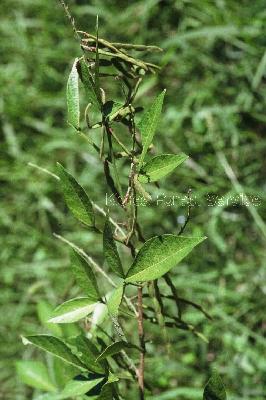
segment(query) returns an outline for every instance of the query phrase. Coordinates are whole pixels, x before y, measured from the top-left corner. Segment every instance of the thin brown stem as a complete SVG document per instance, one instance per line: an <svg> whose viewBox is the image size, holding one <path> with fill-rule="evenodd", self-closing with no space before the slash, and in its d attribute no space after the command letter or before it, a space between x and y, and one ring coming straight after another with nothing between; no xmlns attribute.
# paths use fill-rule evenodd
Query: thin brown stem
<svg viewBox="0 0 266 400"><path fill-rule="evenodd" d="M145 397L144 392L144 373L145 351L145 342L144 331L143 320L144 322L143 313L143 288L139 286L138 291L138 328L139 342L141 350L140 355L138 373L139 395L139 400L144 400Z"/></svg>

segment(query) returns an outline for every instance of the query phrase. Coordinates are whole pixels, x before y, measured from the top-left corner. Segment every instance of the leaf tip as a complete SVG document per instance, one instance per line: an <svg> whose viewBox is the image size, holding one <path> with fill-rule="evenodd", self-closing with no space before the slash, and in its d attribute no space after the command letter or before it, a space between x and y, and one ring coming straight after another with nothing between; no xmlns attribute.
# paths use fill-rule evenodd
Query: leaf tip
<svg viewBox="0 0 266 400"><path fill-rule="evenodd" d="M22 335L20 336L22 341L23 345L27 345L30 344L30 341L27 339L28 338Z"/></svg>

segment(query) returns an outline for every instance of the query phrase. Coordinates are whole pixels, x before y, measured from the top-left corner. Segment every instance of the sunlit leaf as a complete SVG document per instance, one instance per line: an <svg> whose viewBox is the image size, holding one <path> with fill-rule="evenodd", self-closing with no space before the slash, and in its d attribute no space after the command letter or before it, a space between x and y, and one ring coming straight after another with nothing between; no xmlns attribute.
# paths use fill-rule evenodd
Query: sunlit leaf
<svg viewBox="0 0 266 400"><path fill-rule="evenodd" d="M114 241L112 229L108 218L106 219L103 235L103 252L106 260L109 266L115 273L121 277L124 277L124 274L121 261L118 253L115 241Z"/></svg>
<svg viewBox="0 0 266 400"><path fill-rule="evenodd" d="M51 380L48 373L46 366L42 362L36 361L18 361L16 364L16 368L18 375L22 382L28 385L41 390L55 392L57 389Z"/></svg>
<svg viewBox="0 0 266 400"><path fill-rule="evenodd" d="M96 279L91 266L73 249L71 260L71 266L72 272L77 282L81 289L83 289L89 299L95 302L100 301L100 295Z"/></svg>
<svg viewBox="0 0 266 400"><path fill-rule="evenodd" d="M82 186L80 186L73 176L68 172L65 169L61 164L57 163L60 180L62 189L66 203L68 207L75 217L80 221L86 225L92 227L95 225L95 219L92 204L88 196Z"/></svg>
<svg viewBox="0 0 266 400"><path fill-rule="evenodd" d="M83 370L85 366L79 359L76 355L74 355L70 348L63 340L53 336L49 335L41 334L43 335L33 335L27 336L22 338L24 344L32 344L41 349L61 359L66 362L75 366Z"/></svg>
<svg viewBox="0 0 266 400"><path fill-rule="evenodd" d="M137 179L142 183L154 182L160 179L173 171L174 169L189 157L183 153L178 155L164 154L156 156L149 161L141 168L140 173Z"/></svg>
<svg viewBox="0 0 266 400"><path fill-rule="evenodd" d="M183 259L194 247L205 239L205 237L185 237L168 234L165 235L153 237L146 242L140 250L129 270L125 282L142 282L156 279L162 276Z"/></svg>
<svg viewBox="0 0 266 400"><path fill-rule="evenodd" d="M226 400L227 397L224 385L219 375L215 370L207 383L204 389L203 398L203 400Z"/></svg>
<svg viewBox="0 0 266 400"><path fill-rule="evenodd" d="M71 299L63 303L56 308L48 322L53 323L70 323L75 322L85 317L93 311L96 303L88 297L81 297L77 298Z"/></svg>
<svg viewBox="0 0 266 400"><path fill-rule="evenodd" d="M118 314L119 307L121 303L124 291L124 285L121 285L115 289L114 290L110 296L110 297L107 302L107 305L109 313L113 316L116 317Z"/></svg>
<svg viewBox="0 0 266 400"><path fill-rule="evenodd" d="M79 89L78 84L79 76L77 70L77 65L78 59L76 59L73 64L72 69L69 76L67 84L67 99L68 117L68 121L74 128L79 129L80 110L79 107Z"/></svg>
<svg viewBox="0 0 266 400"><path fill-rule="evenodd" d="M138 125L141 134L142 144L143 147L139 162L139 168L141 168L146 154L149 147L153 140L154 135L158 124L161 112L165 94L165 89L155 100L152 105L150 109L147 110L142 117L142 118Z"/></svg>

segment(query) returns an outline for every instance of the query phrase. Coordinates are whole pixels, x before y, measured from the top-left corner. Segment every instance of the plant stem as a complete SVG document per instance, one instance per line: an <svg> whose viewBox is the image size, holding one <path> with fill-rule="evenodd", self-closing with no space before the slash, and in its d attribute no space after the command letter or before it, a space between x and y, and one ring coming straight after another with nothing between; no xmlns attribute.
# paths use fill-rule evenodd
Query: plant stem
<svg viewBox="0 0 266 400"><path fill-rule="evenodd" d="M140 400L144 400L144 370L145 350L145 344L144 331L143 320L144 322L143 313L143 292L142 294L143 288L139 286L138 291L138 329L139 341L141 349L139 363L138 373L139 395Z"/></svg>

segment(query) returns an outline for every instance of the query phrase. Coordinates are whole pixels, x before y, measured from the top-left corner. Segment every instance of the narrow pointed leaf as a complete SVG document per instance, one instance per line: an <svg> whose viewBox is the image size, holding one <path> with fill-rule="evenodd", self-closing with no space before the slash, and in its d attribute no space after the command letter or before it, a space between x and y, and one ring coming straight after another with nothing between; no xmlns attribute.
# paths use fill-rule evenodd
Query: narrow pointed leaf
<svg viewBox="0 0 266 400"><path fill-rule="evenodd" d="M226 393L224 385L222 380L218 373L215 370L212 375L206 384L203 395L203 400L226 400Z"/></svg>
<svg viewBox="0 0 266 400"><path fill-rule="evenodd" d="M153 237L146 242L140 250L129 270L125 282L142 282L157 279L167 272L184 258L194 247L205 239L205 237L185 237L168 234L165 235Z"/></svg>
<svg viewBox="0 0 266 400"><path fill-rule="evenodd" d="M203 400L226 400L227 397L224 385L219 375L215 370L207 383L204 389Z"/></svg>
<svg viewBox="0 0 266 400"><path fill-rule="evenodd" d="M103 380L103 378L87 381L77 380L73 380L67 383L61 394L61 398L63 399L70 398L76 398L76 396L81 396L87 393Z"/></svg>
<svg viewBox="0 0 266 400"><path fill-rule="evenodd" d="M71 266L72 272L77 282L81 289L83 289L89 299L95 302L99 301L101 296L100 295L98 287L95 276L91 267L75 250L73 250L72 257L72 262Z"/></svg>
<svg viewBox="0 0 266 400"><path fill-rule="evenodd" d="M66 362L75 366L82 370L86 368L85 366L79 359L71 350L63 340L51 335L31 335L22 338L24 344L32 344L45 351L61 359Z"/></svg>
<svg viewBox="0 0 266 400"><path fill-rule="evenodd" d="M53 323L70 323L75 322L85 317L93 311L95 307L96 303L88 297L78 297L80 298L75 298L67 301L58 306L53 312L52 317L48 322Z"/></svg>
<svg viewBox="0 0 266 400"><path fill-rule="evenodd" d="M94 227L95 223L95 219L92 204L88 196L83 188L75 179L70 173L66 171L64 167L61 164L57 163L61 185L65 200L68 207L73 214L76 218L87 226Z"/></svg>
<svg viewBox="0 0 266 400"><path fill-rule="evenodd" d="M22 382L28 385L37 389L51 392L55 392L57 389L51 380L48 373L46 366L42 362L36 361L18 361L16 364L16 369L19 377Z"/></svg>
<svg viewBox="0 0 266 400"><path fill-rule="evenodd" d="M107 307L110 314L114 317L116 317L118 314L119 307L121 303L124 291L124 285L121 285L115 289L114 290L111 295L107 302Z"/></svg>
<svg viewBox="0 0 266 400"><path fill-rule="evenodd" d="M110 268L118 275L123 278L125 276L123 270L122 265L117 249L115 241L114 241L112 229L108 218L107 218L104 229L103 236L103 252L106 260Z"/></svg>
<svg viewBox="0 0 266 400"><path fill-rule="evenodd" d="M150 109L144 113L141 120L138 125L141 134L142 142L143 149L141 154L139 164L139 168L141 168L146 154L149 147L153 140L154 135L158 124L161 112L165 94L165 89L155 100L152 105Z"/></svg>
<svg viewBox="0 0 266 400"><path fill-rule="evenodd" d="M80 112L79 105L79 89L78 84L79 76L77 70L77 63L78 59L76 59L73 64L72 69L69 76L67 84L67 99L68 117L68 121L74 128L79 129Z"/></svg>
<svg viewBox="0 0 266 400"><path fill-rule="evenodd" d="M102 389L99 398L98 396L98 400L112 400L114 399L113 394L113 388L114 384L112 383L106 382L108 383L105 383Z"/></svg>
<svg viewBox="0 0 266 400"><path fill-rule="evenodd" d="M182 153L178 155L165 154L159 155L153 158L149 161L141 168L140 173L138 177L139 182L144 183L153 182L158 180L172 172L175 168L185 161L189 157L183 153Z"/></svg>
<svg viewBox="0 0 266 400"><path fill-rule="evenodd" d="M116 354L120 352L122 350L126 348L137 348L138 350L137 346L134 345L127 342L121 341L117 341L119 342L116 342L107 347L100 355L97 359L98 362L107 358L107 357L111 357Z"/></svg>
<svg viewBox="0 0 266 400"><path fill-rule="evenodd" d="M100 355L100 352L92 341L83 335L78 335L77 337L71 338L67 340L67 344L71 347L74 354L78 354L80 359L87 368L87 369L93 373L100 374L105 374L106 369L108 368L108 364L105 361L101 362L95 362L96 358Z"/></svg>
<svg viewBox="0 0 266 400"><path fill-rule="evenodd" d="M78 68L78 72L81 80L84 86L87 97L88 102L91 103L96 106L99 110L101 109L101 105L98 100L95 88L95 84L93 80L89 71L89 68L83 58L79 61Z"/></svg>

